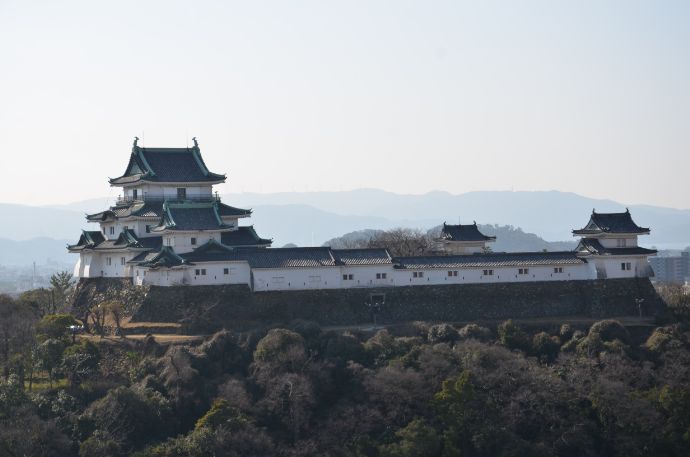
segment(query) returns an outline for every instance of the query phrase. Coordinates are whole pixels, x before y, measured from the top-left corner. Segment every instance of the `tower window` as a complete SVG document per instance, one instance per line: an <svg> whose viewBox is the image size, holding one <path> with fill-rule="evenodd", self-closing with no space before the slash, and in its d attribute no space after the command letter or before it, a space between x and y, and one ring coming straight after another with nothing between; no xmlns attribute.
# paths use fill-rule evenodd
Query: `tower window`
<svg viewBox="0 0 690 457"><path fill-rule="evenodd" d="M486 269L482 271L485 276L492 276L494 274L494 270L492 269Z"/></svg>
<svg viewBox="0 0 690 457"><path fill-rule="evenodd" d="M186 198L186 188L177 188L177 199L180 200L185 200Z"/></svg>
<svg viewBox="0 0 690 457"><path fill-rule="evenodd" d="M194 237L192 237L191 240L191 245L196 245L197 243L197 239Z"/></svg>
<svg viewBox="0 0 690 457"><path fill-rule="evenodd" d="M387 277L387 273L376 273L376 279L386 279Z"/></svg>
<svg viewBox="0 0 690 457"><path fill-rule="evenodd" d="M527 275L529 273L529 269L527 268L520 268L518 272L518 274L523 275Z"/></svg>
<svg viewBox="0 0 690 457"><path fill-rule="evenodd" d="M563 273L563 268L561 267L554 267L554 273L561 274L559 273Z"/></svg>
<svg viewBox="0 0 690 457"><path fill-rule="evenodd" d="M631 262L624 262L622 263L621 264L621 269L624 271L630 271L631 269Z"/></svg>
<svg viewBox="0 0 690 457"><path fill-rule="evenodd" d="M110 235L114 235L115 229L114 225L113 227L112 225L109 229L109 231Z"/></svg>
<svg viewBox="0 0 690 457"><path fill-rule="evenodd" d="M136 200L138 196L138 191L137 189L133 189L132 193L134 201L135 200Z"/></svg>
<svg viewBox="0 0 690 457"><path fill-rule="evenodd" d="M229 268L224 268L223 271L224 275L229 275Z"/></svg>

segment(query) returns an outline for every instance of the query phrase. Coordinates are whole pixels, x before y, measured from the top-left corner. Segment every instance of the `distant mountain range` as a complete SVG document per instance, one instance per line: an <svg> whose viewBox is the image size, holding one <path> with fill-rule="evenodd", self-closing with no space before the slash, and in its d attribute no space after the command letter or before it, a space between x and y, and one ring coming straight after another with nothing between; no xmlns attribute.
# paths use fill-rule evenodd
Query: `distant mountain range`
<svg viewBox="0 0 690 457"><path fill-rule="evenodd" d="M554 191L546 192L473 192L457 195L441 192L433 192L421 195L406 195L371 189L360 189L351 191L331 192L293 192L264 194L248 193L222 195L223 201L233 206L253 208L254 212L251 220L260 236L273 238L275 247L291 243L301 246L321 245L328 240L350 232L367 229L388 229L396 227L411 227L425 230L443 223L470 223L474 221L486 225L507 225L521 228L522 232L536 234L543 242L566 241L572 242L571 230L585 225L593 208L599 211L624 211L626 205L609 200L592 199L575 194ZM105 197L67 204L41 207L11 204L0 204L3 222L0 226L0 237L5 239L1 245L0 263L7 263L10 259L31 261L30 257L38 256L56 258L65 245L65 240L76 242L82 228L94 228L96 224L86 224L83 214L100 211L113 202ZM690 211L642 205L629 205L633 217L638 224L651 227L653 233L642 240L643 244L663 249L682 248L690 245ZM34 238L52 238L58 240L52 251L45 245L35 253L29 250L31 244L11 248L9 240L21 241ZM49 257L43 252L53 252ZM50 243L44 239L41 243Z"/></svg>

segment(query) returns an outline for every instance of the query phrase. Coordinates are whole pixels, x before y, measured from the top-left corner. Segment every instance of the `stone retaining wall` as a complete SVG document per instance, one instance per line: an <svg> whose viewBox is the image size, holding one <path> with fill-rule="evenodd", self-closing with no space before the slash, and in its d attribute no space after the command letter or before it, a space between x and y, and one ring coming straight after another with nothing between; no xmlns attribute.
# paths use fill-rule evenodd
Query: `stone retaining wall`
<svg viewBox="0 0 690 457"><path fill-rule="evenodd" d="M373 318L369 305L373 296L385 296L385 300L377 314L378 323L391 323L417 320L440 321L467 321L481 319L494 319L575 316L600 318L618 316L638 316L641 310L645 316L655 315L663 309L663 304L648 279L610 279L604 280L489 284L478 284L376 288L261 292L252 293L247 286L206 286L150 287L133 313L133 321L181 322L194 329L212 330L223 327L240 329L260 325L283 323L296 319L312 320L322 325L349 325L371 323Z"/></svg>

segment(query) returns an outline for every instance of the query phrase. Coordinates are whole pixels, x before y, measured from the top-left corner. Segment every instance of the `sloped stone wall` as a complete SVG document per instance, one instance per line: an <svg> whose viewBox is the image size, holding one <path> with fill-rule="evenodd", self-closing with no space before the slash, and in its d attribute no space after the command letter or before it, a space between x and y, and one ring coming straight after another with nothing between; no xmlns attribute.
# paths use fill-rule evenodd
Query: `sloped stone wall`
<svg viewBox="0 0 690 457"><path fill-rule="evenodd" d="M385 301L377 314L378 323L391 323L418 320L443 321L465 321L483 319L496 319L562 316L605 317L638 315L641 309L643 314L649 316L657 314L664 306L648 279L610 279L605 280L520 283L451 285L399 287L394 288L251 292L247 286L207 286L151 287L135 311L133 320L169 322L182 322L195 329L246 328L257 325L289 322L294 319L308 319L323 325L352 325L372 322L372 313L367 305L373 295L385 295Z"/></svg>

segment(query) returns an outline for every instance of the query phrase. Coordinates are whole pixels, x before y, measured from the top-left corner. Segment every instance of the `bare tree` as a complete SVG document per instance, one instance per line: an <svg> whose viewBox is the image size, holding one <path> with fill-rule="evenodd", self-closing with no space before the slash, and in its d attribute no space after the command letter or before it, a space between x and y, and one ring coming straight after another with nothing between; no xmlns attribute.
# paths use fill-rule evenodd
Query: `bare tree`
<svg viewBox="0 0 690 457"><path fill-rule="evenodd" d="M386 248L392 256L412 256L427 255L431 253L433 249L433 242L432 238L422 231L417 229L398 228L382 232L377 234L369 240L366 247L373 248Z"/></svg>

